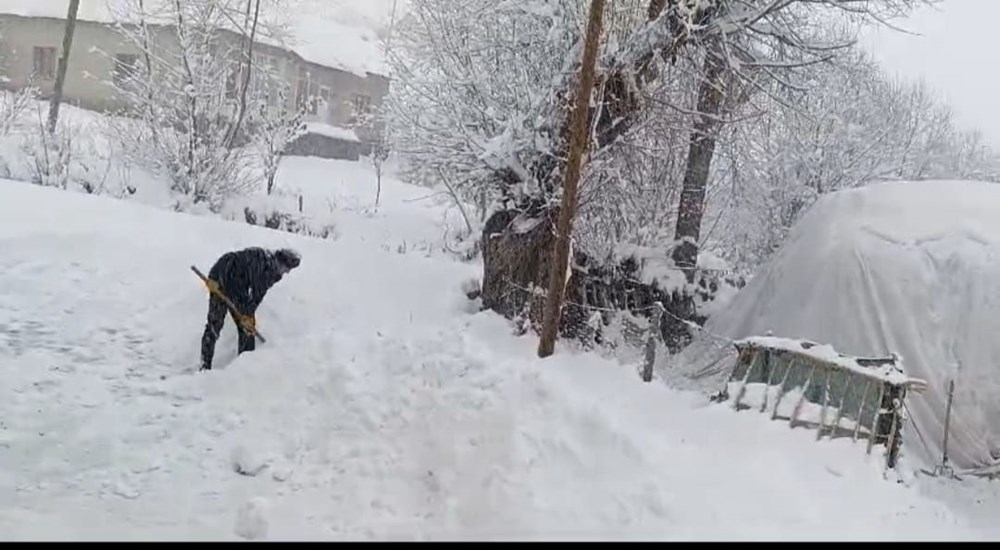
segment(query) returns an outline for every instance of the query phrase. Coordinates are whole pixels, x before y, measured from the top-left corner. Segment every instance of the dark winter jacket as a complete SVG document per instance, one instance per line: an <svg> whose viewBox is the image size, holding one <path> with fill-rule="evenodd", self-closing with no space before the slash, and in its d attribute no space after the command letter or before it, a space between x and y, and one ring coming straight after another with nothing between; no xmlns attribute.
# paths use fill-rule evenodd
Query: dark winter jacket
<svg viewBox="0 0 1000 550"><path fill-rule="evenodd" d="M223 292L244 315L253 315L269 289L283 277L278 260L273 252L257 247L252 247L237 251L229 252L220 257L210 270L208 277L220 284Z"/></svg>

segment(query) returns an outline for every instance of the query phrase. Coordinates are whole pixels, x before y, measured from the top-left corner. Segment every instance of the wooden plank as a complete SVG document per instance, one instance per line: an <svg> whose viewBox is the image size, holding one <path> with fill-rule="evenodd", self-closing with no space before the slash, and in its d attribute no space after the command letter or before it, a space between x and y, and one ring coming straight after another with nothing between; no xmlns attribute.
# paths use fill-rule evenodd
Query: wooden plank
<svg viewBox="0 0 1000 550"><path fill-rule="evenodd" d="M817 432L817 440L821 439L826 419L826 412L829 404L830 382L834 369L828 367L823 387L823 402L821 407L819 425Z"/></svg>
<svg viewBox="0 0 1000 550"><path fill-rule="evenodd" d="M765 363L768 369L768 374L761 406L759 411L762 413L766 410L767 406L769 391L773 381L774 369L774 358L769 350L765 352Z"/></svg>
<svg viewBox="0 0 1000 550"><path fill-rule="evenodd" d="M894 468L897 460L898 450L895 446L898 440L898 431L900 427L898 424L900 414L895 404L895 397L893 398L892 419L889 435L886 446L886 468Z"/></svg>
<svg viewBox="0 0 1000 550"><path fill-rule="evenodd" d="M844 410L844 404L852 384L855 378L851 376L847 376L847 381L843 390L838 408L838 412L833 425L830 431L830 437L832 438L837 430L839 429Z"/></svg>
<svg viewBox="0 0 1000 550"><path fill-rule="evenodd" d="M870 454L877 434L877 428L878 422L882 414L882 401L885 396L885 385L881 385L879 391L879 396L876 402L877 404L877 408L873 418L868 439L866 454Z"/></svg>
<svg viewBox="0 0 1000 550"><path fill-rule="evenodd" d="M790 425L793 427L798 418L806 398L807 393L818 365L815 361L809 361L813 364L805 383L802 389L802 393L793 411L790 421Z"/></svg>
<svg viewBox="0 0 1000 550"><path fill-rule="evenodd" d="M776 419L781 400L782 400L785 394L785 385L793 368L795 368L797 364L795 358L789 359L789 362L785 374L782 379L777 398L776 398L771 418L772 420Z"/></svg>
<svg viewBox="0 0 1000 550"><path fill-rule="evenodd" d="M872 383L871 379L867 379L861 399L859 403L858 412L856 416L855 427L852 438L852 441L857 441L858 435L862 424L861 421L861 415L863 412L864 404L866 400Z"/></svg>
<svg viewBox="0 0 1000 550"><path fill-rule="evenodd" d="M741 384L734 402L733 408L738 411L740 402L745 395L746 391L746 386L755 366L758 362L760 355L759 353L753 353L750 364L742 380Z"/></svg>
<svg viewBox="0 0 1000 550"><path fill-rule="evenodd" d="M836 367L837 365L821 361L817 358L804 352L782 348L779 351L785 354L794 355L809 363L820 362L825 365L829 364ZM872 372L866 372L865 369L849 371L854 375L870 379L882 383L888 383L884 377ZM918 379L908 379L906 383L907 389L919 392L925 390L927 386L925 381ZM744 348L754 352L758 350L765 349L776 350L776 348L769 348L765 346L761 346L751 343L739 343L734 345L737 349ZM886 366L892 364L889 359L882 360L870 359L866 359L865 362L872 365L881 365ZM868 366L862 365L859 362L859 366Z"/></svg>

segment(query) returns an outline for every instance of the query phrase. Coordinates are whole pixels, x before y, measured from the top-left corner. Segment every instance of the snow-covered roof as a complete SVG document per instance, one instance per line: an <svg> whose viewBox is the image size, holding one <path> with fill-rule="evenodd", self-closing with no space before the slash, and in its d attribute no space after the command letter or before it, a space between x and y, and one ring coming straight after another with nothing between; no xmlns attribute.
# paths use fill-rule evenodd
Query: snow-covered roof
<svg viewBox="0 0 1000 550"><path fill-rule="evenodd" d="M306 132L320 135L334 139L360 143L360 140L354 130L317 122L308 122L306 125Z"/></svg>
<svg viewBox="0 0 1000 550"><path fill-rule="evenodd" d="M0 13L31 17L43 17L66 18L68 10L68 2L61 0L1 0L0 5ZM82 0L78 9L78 19L82 20L100 22L111 22L113 19L106 3L101 0Z"/></svg>
<svg viewBox="0 0 1000 550"><path fill-rule="evenodd" d="M293 23L293 36L286 46L307 61L324 66L336 68L364 76L368 73L388 76L389 72L379 37L372 30L340 22L335 20L312 17L302 17Z"/></svg>
<svg viewBox="0 0 1000 550"><path fill-rule="evenodd" d="M264 17L288 27L290 36L280 39L262 38L261 42L285 48L295 53L308 62L353 73L363 77L369 74L388 75L388 69L380 40L375 29L387 23L388 12L375 9L386 4L385 0L289 0L290 8L269 12ZM63 0L0 0L0 13L31 17L65 18L67 14L67 2ZM78 14L80 20L105 23L121 20L122 7L127 0L82 0ZM357 12L367 2L364 13Z"/></svg>
<svg viewBox="0 0 1000 550"><path fill-rule="evenodd" d="M906 375L928 381L927 390L909 396L907 407L911 422L905 441L907 453L931 466L941 460L949 380L956 381L948 453L956 468L987 468L1000 464L1000 304L1000 184L948 181L882 183L823 196L797 224L778 253L727 306L711 317L705 327L711 334L737 339L767 334L828 344L841 353L867 357L899 354ZM694 377L715 376L714 367L698 366L693 347L678 364L692 360L680 369Z"/></svg>

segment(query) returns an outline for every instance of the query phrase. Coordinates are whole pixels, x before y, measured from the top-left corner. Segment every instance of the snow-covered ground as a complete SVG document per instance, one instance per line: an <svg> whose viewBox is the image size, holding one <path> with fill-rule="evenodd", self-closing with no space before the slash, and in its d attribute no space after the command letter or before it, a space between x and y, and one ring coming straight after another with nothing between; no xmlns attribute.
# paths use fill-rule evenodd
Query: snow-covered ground
<svg viewBox="0 0 1000 550"><path fill-rule="evenodd" d="M324 203L338 221L339 239L322 240L112 199L0 180L0 529L0 539L379 539L440 539L955 540L996 536L983 512L977 528L945 506L957 494L948 486L937 487L938 500L883 475L880 458L844 441L815 443L815 433L708 403L703 396L640 383L634 367L563 348L545 362L535 358L535 338L513 336L506 321L479 311L463 296L461 283L480 274L480 267L390 244L431 240L456 218L432 200L419 200L430 192L387 181L378 213L369 210L375 183L362 167L296 158L281 175L281 188L301 190L305 208ZM222 252L250 245L291 246L302 251L303 265L272 289L258 312L258 325L269 343L236 359L235 332L229 320L217 346L216 371L194 374L207 302L205 290L188 266L207 268ZM976 484L977 495L989 494L989 484Z"/></svg>
<svg viewBox="0 0 1000 550"><path fill-rule="evenodd" d="M278 174L280 189L286 199L295 202L301 195L304 214L317 221L330 220L338 229L337 234L343 238L361 240L372 246L406 252L422 251L431 254L442 251L442 244L469 233L460 211L448 195L440 191L404 184L387 174L383 176L379 205L375 205L377 182L373 168L366 160L356 162L300 157L288 157L282 161Z"/></svg>

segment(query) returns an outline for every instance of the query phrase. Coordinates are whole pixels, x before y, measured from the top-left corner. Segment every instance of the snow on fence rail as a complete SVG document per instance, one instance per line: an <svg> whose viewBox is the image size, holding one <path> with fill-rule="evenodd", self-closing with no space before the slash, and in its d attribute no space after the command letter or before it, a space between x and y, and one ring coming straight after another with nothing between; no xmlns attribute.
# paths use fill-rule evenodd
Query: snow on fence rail
<svg viewBox="0 0 1000 550"><path fill-rule="evenodd" d="M902 439L902 427L904 416L904 402L908 391L922 392L928 386L925 381L908 377L904 374L898 357L878 358L856 358L837 353L832 347L811 342L769 337L755 337L734 342L738 355L725 387L712 401L730 402L736 410L756 408L764 414L770 407L772 420L787 420L793 428L797 426L817 428L817 441L826 435L830 438L850 436L854 442L861 436L868 440L866 453L870 454L875 444L886 445L886 467L895 468Z"/></svg>

